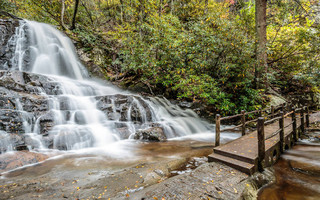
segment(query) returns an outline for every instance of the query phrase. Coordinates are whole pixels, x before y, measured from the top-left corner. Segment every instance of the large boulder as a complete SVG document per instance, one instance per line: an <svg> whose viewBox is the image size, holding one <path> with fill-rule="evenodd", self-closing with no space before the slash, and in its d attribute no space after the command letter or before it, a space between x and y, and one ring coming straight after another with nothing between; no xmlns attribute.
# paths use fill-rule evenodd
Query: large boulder
<svg viewBox="0 0 320 200"><path fill-rule="evenodd" d="M141 140L152 141L157 142L161 142L166 140L167 139L165 134L163 130L163 128L159 127L153 127L143 130L139 130L135 133L134 138L134 139Z"/></svg>

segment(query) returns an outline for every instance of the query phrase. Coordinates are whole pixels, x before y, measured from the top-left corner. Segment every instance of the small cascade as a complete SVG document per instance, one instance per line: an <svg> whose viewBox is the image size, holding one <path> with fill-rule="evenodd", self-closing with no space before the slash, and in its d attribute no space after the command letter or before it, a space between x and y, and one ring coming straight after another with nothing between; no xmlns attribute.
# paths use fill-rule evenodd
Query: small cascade
<svg viewBox="0 0 320 200"><path fill-rule="evenodd" d="M72 78L78 79L82 79L88 75L84 67L79 60L76 54L75 49L70 39L66 36L62 34L56 29L49 25L30 21L25 21L28 28L30 58L34 58L30 64L32 65L31 72L42 74L65 76Z"/></svg>
<svg viewBox="0 0 320 200"><path fill-rule="evenodd" d="M25 31L25 27L26 25L24 21L20 21L20 26L16 28L16 32L14 36L10 39L9 43L14 44L15 44L15 48L14 55L11 60L11 66L14 66L15 71L16 70L23 71L23 65L25 64L23 59L28 55L26 55L27 43L27 37L25 37L26 33Z"/></svg>
<svg viewBox="0 0 320 200"><path fill-rule="evenodd" d="M1 131L0 129L0 153L4 153L6 152L13 151L14 147L14 145L9 134L4 131Z"/></svg>
<svg viewBox="0 0 320 200"><path fill-rule="evenodd" d="M23 125L23 130L25 134L26 137L30 138L30 143L28 146L29 150L31 150L33 148L44 149L45 147L42 141L42 137L38 130L37 129L39 126L39 124L35 123L34 127L33 124L34 119L32 115L24 110L22 105L19 99L17 98L15 104L18 111L22 114L23 118L24 119L22 123ZM36 132L33 130L36 129Z"/></svg>
<svg viewBox="0 0 320 200"><path fill-rule="evenodd" d="M72 150L79 150L89 148L107 148L118 141L134 138L135 133L140 130L151 129L155 127L161 128L167 139L203 133L212 133L212 127L206 122L202 120L191 110L184 110L162 98L146 98L123 91L108 85L98 83L89 79L88 74L76 55L75 49L70 39L50 25L23 20L12 39L16 44L15 53L12 59L12 70L20 70L5 75L15 77L12 81L18 81L18 84L26 84L25 89L30 95L15 98L16 108L22 114L23 122L23 130L28 141L27 145L30 150L35 149L41 150L54 149L67 151ZM7 132L0 132L0 148L5 149L14 149L4 144L10 144ZM40 110L35 109L32 102L37 102L42 105ZM29 106L24 109L24 105L21 101L27 102Z"/></svg>

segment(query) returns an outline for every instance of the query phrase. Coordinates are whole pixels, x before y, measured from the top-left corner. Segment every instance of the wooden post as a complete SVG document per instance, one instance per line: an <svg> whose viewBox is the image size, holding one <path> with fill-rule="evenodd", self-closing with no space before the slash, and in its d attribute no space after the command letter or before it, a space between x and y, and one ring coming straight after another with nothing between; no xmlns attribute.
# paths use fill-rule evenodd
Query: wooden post
<svg viewBox="0 0 320 200"><path fill-rule="evenodd" d="M292 118L292 122L293 128L292 126L293 130L293 138L296 143L297 139L297 128L296 113L296 109L293 109Z"/></svg>
<svg viewBox="0 0 320 200"><path fill-rule="evenodd" d="M259 108L259 112L258 113L259 117L262 117L262 110L263 109Z"/></svg>
<svg viewBox="0 0 320 200"><path fill-rule="evenodd" d="M265 142L264 125L264 119L263 117L259 117L258 120L257 130L258 132L258 167L259 171L263 171L263 163L262 163L265 157Z"/></svg>
<svg viewBox="0 0 320 200"><path fill-rule="evenodd" d="M285 112L285 103L283 103L281 108L282 112Z"/></svg>
<svg viewBox="0 0 320 200"><path fill-rule="evenodd" d="M220 145L220 116L218 113L216 116L216 132L215 145L216 147Z"/></svg>
<svg viewBox="0 0 320 200"><path fill-rule="evenodd" d="M246 123L245 125L246 122L245 117L245 112L243 109L241 112L242 116L241 116L242 130L242 135L243 137L246 133L245 128Z"/></svg>
<svg viewBox="0 0 320 200"><path fill-rule="evenodd" d="M284 113L282 110L280 113L281 118L279 119L280 135L280 152L283 153L284 149Z"/></svg>
<svg viewBox="0 0 320 200"><path fill-rule="evenodd" d="M271 119L275 118L274 117L274 115L275 109L273 105L271 107Z"/></svg>
<svg viewBox="0 0 320 200"><path fill-rule="evenodd" d="M309 114L309 108L307 105L306 110L306 127L310 127Z"/></svg>
<svg viewBox="0 0 320 200"><path fill-rule="evenodd" d="M288 102L286 108L286 109L288 113L291 109L291 106Z"/></svg>
<svg viewBox="0 0 320 200"><path fill-rule="evenodd" d="M304 113L304 108L302 108L300 113L301 119L301 134L304 134L305 132L305 128L304 124L305 126Z"/></svg>

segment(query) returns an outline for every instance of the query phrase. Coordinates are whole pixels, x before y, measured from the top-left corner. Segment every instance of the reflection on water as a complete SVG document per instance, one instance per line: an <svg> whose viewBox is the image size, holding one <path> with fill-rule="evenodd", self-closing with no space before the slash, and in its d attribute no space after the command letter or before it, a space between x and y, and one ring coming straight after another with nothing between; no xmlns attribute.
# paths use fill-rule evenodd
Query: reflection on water
<svg viewBox="0 0 320 200"><path fill-rule="evenodd" d="M259 198L257 199L264 200L305 200L303 199L310 200L320 200L320 142L318 138L319 135L312 140L303 140L295 147L284 154L274 167L275 171L276 180L274 184L268 186L260 191Z"/></svg>

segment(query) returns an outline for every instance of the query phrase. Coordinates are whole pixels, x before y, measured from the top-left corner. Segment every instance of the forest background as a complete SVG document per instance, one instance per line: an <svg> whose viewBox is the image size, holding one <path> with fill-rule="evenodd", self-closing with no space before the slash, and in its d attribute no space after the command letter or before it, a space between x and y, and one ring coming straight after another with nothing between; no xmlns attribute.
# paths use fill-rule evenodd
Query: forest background
<svg viewBox="0 0 320 200"><path fill-rule="evenodd" d="M292 96L304 94L319 94L320 88L320 6L316 0L268 0L266 10L267 40L265 53L267 58L263 71L257 67L258 43L256 27L255 1L246 0L230 0L224 1L202 0L52 0L0 0L0 9L22 18L51 24L63 31L74 40L82 58L91 67L91 71L99 71L100 75L124 88L151 95L161 95L169 99L192 102L199 105L205 105L205 112L209 117L218 112L224 115L238 113L242 110L249 111L265 107L270 100L268 93L280 95L288 98Z"/></svg>

